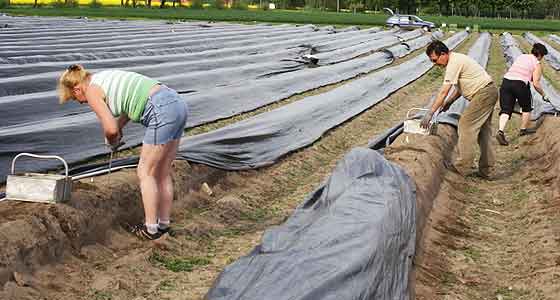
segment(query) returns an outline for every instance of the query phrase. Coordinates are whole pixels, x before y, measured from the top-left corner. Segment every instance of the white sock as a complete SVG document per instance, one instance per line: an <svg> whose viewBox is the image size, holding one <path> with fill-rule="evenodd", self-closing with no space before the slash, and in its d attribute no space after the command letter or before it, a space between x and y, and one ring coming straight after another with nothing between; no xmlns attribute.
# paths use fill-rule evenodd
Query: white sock
<svg viewBox="0 0 560 300"><path fill-rule="evenodd" d="M170 220L164 220L158 219L158 227L163 230L167 229L170 225Z"/></svg>
<svg viewBox="0 0 560 300"><path fill-rule="evenodd" d="M156 234L158 231L158 224L151 224L145 223L146 229L147 227L147 232L151 234Z"/></svg>

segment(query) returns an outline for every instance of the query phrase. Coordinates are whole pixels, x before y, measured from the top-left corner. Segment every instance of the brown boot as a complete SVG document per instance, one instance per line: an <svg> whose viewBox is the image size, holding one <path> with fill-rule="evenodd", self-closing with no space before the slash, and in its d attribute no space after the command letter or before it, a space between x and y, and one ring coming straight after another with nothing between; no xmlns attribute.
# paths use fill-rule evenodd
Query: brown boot
<svg viewBox="0 0 560 300"><path fill-rule="evenodd" d="M509 144L507 140L503 131L499 130L496 136L496 138L499 144L503 146L508 146Z"/></svg>

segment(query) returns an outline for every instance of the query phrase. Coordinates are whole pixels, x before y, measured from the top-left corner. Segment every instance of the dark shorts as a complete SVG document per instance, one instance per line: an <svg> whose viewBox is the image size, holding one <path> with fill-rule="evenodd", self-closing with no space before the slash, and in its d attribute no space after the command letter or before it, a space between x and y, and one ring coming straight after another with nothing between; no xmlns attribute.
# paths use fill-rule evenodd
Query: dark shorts
<svg viewBox="0 0 560 300"><path fill-rule="evenodd" d="M511 80L504 78L500 90L500 107L501 109L500 114L507 114L511 116L514 108L515 103L517 102L521 108L522 112L532 112L532 98L530 89L530 85L522 81L518 80Z"/></svg>
<svg viewBox="0 0 560 300"><path fill-rule="evenodd" d="M187 118L187 106L184 100L175 91L163 85L156 93L149 97L142 117L140 121L146 128L143 143L148 144L161 145L180 138L183 134Z"/></svg>

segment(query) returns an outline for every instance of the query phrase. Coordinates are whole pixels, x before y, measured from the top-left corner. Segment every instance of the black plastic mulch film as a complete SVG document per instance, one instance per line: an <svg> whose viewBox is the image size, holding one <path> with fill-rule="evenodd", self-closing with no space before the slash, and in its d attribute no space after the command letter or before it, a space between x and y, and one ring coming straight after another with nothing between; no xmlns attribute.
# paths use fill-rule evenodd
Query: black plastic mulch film
<svg viewBox="0 0 560 300"><path fill-rule="evenodd" d="M103 145L101 130L94 114L83 107L73 104L62 109L56 103L54 91L4 97L0 98L0 103L6 110L4 122L12 122L0 129L0 138L3 142L3 146L0 150L0 181L4 181L12 158L19 152L30 152L40 154L55 154L63 156L70 164L82 161L97 155L107 153L107 148ZM195 92L183 95L191 110L188 124L188 128L221 118L229 117L285 98L295 94L347 79L373 70L391 62L393 58L388 53L378 52L366 59L355 59L342 63L316 68L306 68L292 72L288 76L284 73L262 78L246 79L240 78L239 84L233 83L229 86L209 88L204 92ZM140 144L143 133L143 127L132 124L125 129L126 143L130 146ZM36 171L49 169L60 166L50 162L22 161L21 170ZM321 30L317 31L321 36L317 43L328 41L330 47L336 48L336 34L347 37L357 34L355 30L331 34L321 34ZM422 47L428 41L423 37L407 42L415 47ZM378 29L370 29L359 34L365 37L379 33ZM408 47L403 45L393 46L396 53ZM285 48L298 47L298 44L283 44ZM226 56L227 49L221 49L221 56ZM48 94L45 99L41 93ZM208 51L212 55L217 51ZM39 74L26 76L43 76ZM3 67L13 67L12 64ZM273 47L274 43L267 46Z"/></svg>

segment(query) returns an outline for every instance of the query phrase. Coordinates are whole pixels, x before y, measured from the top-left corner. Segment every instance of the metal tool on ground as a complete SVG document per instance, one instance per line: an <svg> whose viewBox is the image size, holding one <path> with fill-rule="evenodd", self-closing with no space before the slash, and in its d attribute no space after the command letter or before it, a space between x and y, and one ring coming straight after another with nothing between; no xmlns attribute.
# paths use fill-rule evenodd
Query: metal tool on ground
<svg viewBox="0 0 560 300"><path fill-rule="evenodd" d="M404 122L403 130L405 133L427 135L435 135L437 131L437 117L440 111L440 108L435 112L429 124L428 128L422 128L420 125L422 120L418 114L413 116L410 114L413 112L419 112L424 111L428 113L429 109L421 108L412 108L407 112L406 119Z"/></svg>
<svg viewBox="0 0 560 300"><path fill-rule="evenodd" d="M56 203L68 201L71 197L72 183L72 177L68 176L68 165L62 157L54 155L39 155L28 153L20 153L14 157L12 161L11 170L12 174L7 176L6 193L6 200L13 200L50 203ZM17 159L24 156L41 159L58 159L64 164L65 170L65 175L34 173L27 173L15 174L15 164Z"/></svg>
<svg viewBox="0 0 560 300"><path fill-rule="evenodd" d="M111 151L110 153L110 157L108 166L108 170L107 183L109 186L110 182L110 178L112 165L113 157L116 154L114 153L118 153L118 149L125 144L125 142L121 140L122 141L119 141L117 145L113 145L107 144Z"/></svg>

